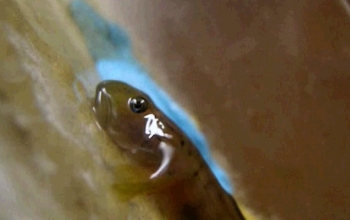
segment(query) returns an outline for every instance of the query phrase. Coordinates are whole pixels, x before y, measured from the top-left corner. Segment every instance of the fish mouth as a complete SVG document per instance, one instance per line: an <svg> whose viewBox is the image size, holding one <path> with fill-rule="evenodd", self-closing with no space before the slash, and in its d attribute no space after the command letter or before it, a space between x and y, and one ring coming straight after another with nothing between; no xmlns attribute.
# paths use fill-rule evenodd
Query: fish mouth
<svg viewBox="0 0 350 220"><path fill-rule="evenodd" d="M93 107L93 111L97 119L97 122L100 128L105 129L107 128L110 117L111 112L112 110L112 106L110 96L105 89L101 88L103 89L97 91L95 97L95 99Z"/></svg>

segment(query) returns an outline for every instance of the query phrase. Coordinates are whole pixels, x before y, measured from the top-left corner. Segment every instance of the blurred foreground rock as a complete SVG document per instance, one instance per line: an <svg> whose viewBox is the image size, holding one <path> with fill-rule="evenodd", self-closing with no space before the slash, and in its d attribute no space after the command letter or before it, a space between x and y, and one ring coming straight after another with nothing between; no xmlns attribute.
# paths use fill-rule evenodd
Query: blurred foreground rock
<svg viewBox="0 0 350 220"><path fill-rule="evenodd" d="M0 63L0 193L0 219L132 219L138 218L141 214L146 218L152 218L132 203L120 203L109 190L111 177L102 164L100 153L109 143L95 125L95 120L91 113L91 108L88 94L92 95L98 80L93 70L92 63L77 29L71 21L65 4L60 1L9 1L0 1ZM143 206L148 213L147 204Z"/></svg>

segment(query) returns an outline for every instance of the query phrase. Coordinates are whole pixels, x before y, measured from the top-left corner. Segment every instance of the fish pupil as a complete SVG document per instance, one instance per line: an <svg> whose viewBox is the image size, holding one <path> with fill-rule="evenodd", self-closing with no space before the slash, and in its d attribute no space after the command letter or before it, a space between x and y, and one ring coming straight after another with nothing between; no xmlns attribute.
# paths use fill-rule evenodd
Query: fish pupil
<svg viewBox="0 0 350 220"><path fill-rule="evenodd" d="M146 111L148 106L147 102L144 98L140 97L135 97L130 99L129 100L129 106L131 110L135 113L141 113Z"/></svg>

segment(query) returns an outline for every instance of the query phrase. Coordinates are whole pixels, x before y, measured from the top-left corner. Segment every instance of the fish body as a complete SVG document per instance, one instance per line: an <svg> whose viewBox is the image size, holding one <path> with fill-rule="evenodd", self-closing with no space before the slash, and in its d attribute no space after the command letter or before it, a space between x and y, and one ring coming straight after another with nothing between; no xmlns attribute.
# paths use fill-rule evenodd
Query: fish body
<svg viewBox="0 0 350 220"><path fill-rule="evenodd" d="M233 197L223 190L196 148L181 130L157 108L148 95L126 83L110 80L98 83L93 107L99 126L105 131L107 135L123 153L132 165L123 168L119 167L116 173L119 177L115 184L117 192L124 195L135 196L141 194L152 194L159 205L167 207L169 215L166 219L189 219L193 220L200 219L244 219Z"/></svg>

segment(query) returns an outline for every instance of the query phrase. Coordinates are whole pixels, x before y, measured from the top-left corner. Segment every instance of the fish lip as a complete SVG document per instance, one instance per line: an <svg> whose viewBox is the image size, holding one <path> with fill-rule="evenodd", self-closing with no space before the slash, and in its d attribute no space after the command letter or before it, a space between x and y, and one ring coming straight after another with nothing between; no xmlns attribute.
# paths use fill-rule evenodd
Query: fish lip
<svg viewBox="0 0 350 220"><path fill-rule="evenodd" d="M107 129L111 116L112 108L111 99L110 95L106 92L104 88L102 88L96 92L94 105L93 107L93 111L97 120L98 125L103 129Z"/></svg>

